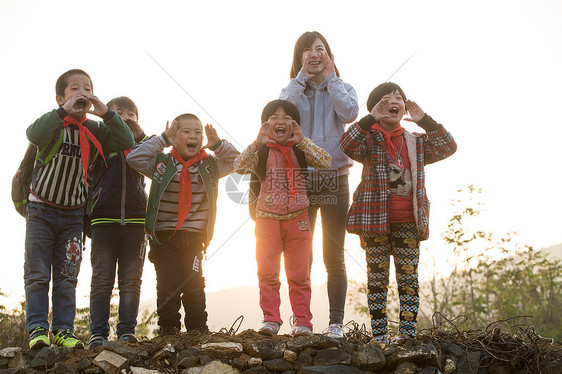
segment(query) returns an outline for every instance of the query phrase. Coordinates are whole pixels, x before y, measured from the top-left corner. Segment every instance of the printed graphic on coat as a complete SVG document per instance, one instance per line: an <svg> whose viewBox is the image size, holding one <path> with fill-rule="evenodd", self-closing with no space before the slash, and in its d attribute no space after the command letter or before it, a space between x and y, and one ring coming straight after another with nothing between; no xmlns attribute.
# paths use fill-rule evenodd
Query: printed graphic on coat
<svg viewBox="0 0 562 374"><path fill-rule="evenodd" d="M412 189L412 185L411 174L409 170L394 164L389 164L389 173L390 187L391 193L397 196L406 198L410 196Z"/></svg>
<svg viewBox="0 0 562 374"><path fill-rule="evenodd" d="M82 257L82 245L81 240L75 237L68 240L65 245L65 252L66 258L64 261L63 266L61 272L68 277L73 278L77 278L79 270Z"/></svg>
<svg viewBox="0 0 562 374"><path fill-rule="evenodd" d="M164 175L166 168L166 166L164 162L159 162L156 166L156 170L161 176Z"/></svg>

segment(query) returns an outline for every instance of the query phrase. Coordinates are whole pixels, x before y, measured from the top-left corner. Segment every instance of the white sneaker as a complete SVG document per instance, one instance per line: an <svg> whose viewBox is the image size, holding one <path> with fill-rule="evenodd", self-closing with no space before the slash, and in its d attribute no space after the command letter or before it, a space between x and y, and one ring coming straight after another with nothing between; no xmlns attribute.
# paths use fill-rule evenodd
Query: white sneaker
<svg viewBox="0 0 562 374"><path fill-rule="evenodd" d="M259 334L265 335L272 336L277 334L281 326L281 323L269 321L264 321L262 326L258 331Z"/></svg>
<svg viewBox="0 0 562 374"><path fill-rule="evenodd" d="M345 337L345 335L342 324L330 324L323 332L323 334L331 338L338 339L346 338Z"/></svg>
<svg viewBox="0 0 562 374"><path fill-rule="evenodd" d="M373 337L371 341L372 342L377 343L386 344L390 343L390 339L389 335L383 334L382 335L378 335Z"/></svg>
<svg viewBox="0 0 562 374"><path fill-rule="evenodd" d="M300 325L302 326L297 325L292 327L291 335L294 337L299 336L308 336L312 335L312 330L305 326Z"/></svg>

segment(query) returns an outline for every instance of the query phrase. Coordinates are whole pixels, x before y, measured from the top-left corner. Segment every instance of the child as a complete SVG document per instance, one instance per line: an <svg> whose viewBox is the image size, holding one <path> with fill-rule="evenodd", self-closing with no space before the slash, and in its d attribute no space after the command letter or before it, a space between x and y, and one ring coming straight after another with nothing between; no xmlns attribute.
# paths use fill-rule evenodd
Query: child
<svg viewBox="0 0 562 374"><path fill-rule="evenodd" d="M119 322L117 326L117 340L133 343L138 341L134 334L140 299L141 280L146 248L146 236L144 232L144 219L146 207L146 194L144 188L144 177L131 169L126 162L126 156L130 150L105 154L107 165L97 159L94 179L98 181L94 188L91 218L91 235L92 239L91 252L92 275L90 299L90 325L91 337L88 344L89 349L101 345L109 336L109 327L110 302L115 280L116 269L118 268L119 304ZM136 143L140 143L146 137L142 129L138 124L138 109L134 102L126 97L118 97L107 103L107 107L117 113L132 131Z"/></svg>
<svg viewBox="0 0 562 374"><path fill-rule="evenodd" d="M328 336L335 338L344 338L343 324L347 285L347 280L344 251L345 229L345 218L349 204L348 174L353 162L339 149L339 140L344 131L344 126L356 119L358 112L357 96L352 86L343 82L334 63L334 57L326 40L319 32L313 31L302 34L295 45L289 85L281 91L280 98L289 101L297 106L300 114L300 125L302 132L316 144L327 151L332 156L332 165L330 170L314 171L309 169L309 196L312 198L308 213L313 231L317 213L320 209L323 237L323 257L327 272L327 287L329 303L329 326L325 331Z"/></svg>
<svg viewBox="0 0 562 374"><path fill-rule="evenodd" d="M380 342L389 342L386 310L389 273L390 255L394 256L400 303L400 315L399 334L401 339L415 336L419 304L417 268L419 260L419 242L428 238L429 202L426 195L424 165L444 159L456 152L456 144L450 133L423 111L415 102L408 100L399 86L393 83L383 83L372 91L367 102L368 115L350 127L342 137L340 146L345 153L353 159L363 164L362 180L354 195L353 202L347 217L347 230L360 236L362 246L366 252L368 275L368 303L374 340ZM407 110L412 118L405 119L416 123L425 130L427 134L409 133L399 123Z"/></svg>
<svg viewBox="0 0 562 374"><path fill-rule="evenodd" d="M240 153L229 143L219 138L215 129L210 125L206 125L207 144L202 147L203 129L200 120L194 114L182 114L176 118L161 136L152 136L131 151L127 158L129 165L152 180L146 215L145 230L149 236L151 250L149 254L149 260L154 263L157 279L157 309L161 336L175 335L181 328L179 309L182 302L185 310L185 325L187 330L208 331L205 294L204 290L205 284L202 272L202 256L212 238L216 214L217 185L218 179L232 173L234 158ZM216 156L206 154L205 147L213 150ZM163 153L164 148L173 145L171 153Z"/></svg>
<svg viewBox="0 0 562 374"><path fill-rule="evenodd" d="M310 305L311 291L309 266L312 238L308 215L309 200L307 196L305 174L308 165L320 169L330 168L331 158L327 152L313 144L311 140L304 137L298 124L300 117L297 108L288 101L276 100L266 104L261 117L262 126L255 141L235 160L235 171L243 173L252 173L251 185L253 197L257 197L255 214L256 252L260 293L260 306L264 315L263 325L258 332L267 335L276 335L282 323L279 310L280 302L279 289L280 285L279 276L281 255L283 253L289 288L289 297L296 320L291 332L293 336L308 335L312 334Z"/></svg>
<svg viewBox="0 0 562 374"><path fill-rule="evenodd" d="M63 73L56 82L56 98L59 108L44 115L27 128L27 138L40 149L52 137L57 137L60 144L54 157L40 168L33 183L26 212L26 231L24 273L26 305L26 328L30 334L29 349L49 346L49 303L48 294L51 275L53 279L52 294L52 330L55 344L61 346L83 348L83 343L72 334L75 314L75 290L81 261L83 217L87 193L87 166L96 154L115 152L132 147L134 140L130 130L120 117L94 95L92 82L88 74L78 68ZM96 122L85 119L87 112L101 117L104 122Z"/></svg>

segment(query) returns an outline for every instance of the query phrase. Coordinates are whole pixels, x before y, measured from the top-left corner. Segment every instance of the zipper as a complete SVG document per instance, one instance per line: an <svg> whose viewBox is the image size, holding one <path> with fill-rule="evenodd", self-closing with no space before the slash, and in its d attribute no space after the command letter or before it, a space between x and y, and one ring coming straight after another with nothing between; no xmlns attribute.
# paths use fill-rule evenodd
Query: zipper
<svg viewBox="0 0 562 374"><path fill-rule="evenodd" d="M125 214L126 192L126 179L127 165L125 157L123 152L119 152L121 158L122 168L122 181L121 202L121 225L124 226L125 224Z"/></svg>

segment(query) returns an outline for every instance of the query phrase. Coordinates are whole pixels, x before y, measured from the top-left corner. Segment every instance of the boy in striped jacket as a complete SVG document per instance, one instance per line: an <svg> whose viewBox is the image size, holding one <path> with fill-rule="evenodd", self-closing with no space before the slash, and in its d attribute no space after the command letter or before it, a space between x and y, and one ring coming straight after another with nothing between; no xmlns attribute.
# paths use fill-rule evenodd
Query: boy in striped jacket
<svg viewBox="0 0 562 374"><path fill-rule="evenodd" d="M59 108L44 115L27 128L27 138L40 149L53 137L57 137L56 152L53 158L39 169L31 189L26 210L26 231L24 272L26 307L26 326L30 336L29 344L31 349L50 345L48 316L49 312L49 286L52 275L52 331L55 345L82 348L84 344L73 335L75 311L75 291L81 260L84 211L87 195L87 166L96 156L131 148L134 143L133 135L121 118L94 95L92 82L88 74L76 68L60 75L56 83L56 100ZM101 117L103 122L94 122L86 118L87 113Z"/></svg>
<svg viewBox="0 0 562 374"><path fill-rule="evenodd" d="M418 282L419 242L428 238L429 202L426 195L424 166L446 158L456 152L456 144L451 134L424 112L415 102L408 100L400 87L393 83L388 82L380 85L371 92L367 102L368 115L350 127L341 138L340 147L351 158L363 164L362 179L353 196L353 201L347 216L347 231L359 235L366 254L368 274L368 304L374 341L388 342L388 320L386 311L389 277L390 255L394 257L400 304L399 339L415 336L417 317L419 307ZM407 110L411 117L405 119L417 123L427 133L409 133L399 124Z"/></svg>

